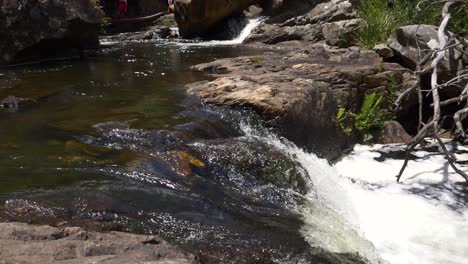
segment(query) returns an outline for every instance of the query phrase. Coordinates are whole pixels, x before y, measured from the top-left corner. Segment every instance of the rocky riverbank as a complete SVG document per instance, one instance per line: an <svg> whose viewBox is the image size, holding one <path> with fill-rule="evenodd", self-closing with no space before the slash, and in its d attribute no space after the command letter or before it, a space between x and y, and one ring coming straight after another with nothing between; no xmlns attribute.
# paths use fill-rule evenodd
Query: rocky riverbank
<svg viewBox="0 0 468 264"><path fill-rule="evenodd" d="M206 102L237 107L248 107L253 109L267 120L268 124L275 128L283 135L297 144L331 159L336 158L354 142L354 138L348 136L341 132L333 122L339 108L358 109L365 95L373 92L384 95L386 93L390 75L395 76L402 91L411 85L413 79L410 71L395 63L381 62L377 53L356 47L344 49L329 46L323 43L288 42L282 44L282 52L268 52L259 56L224 59L194 66L194 70L203 72L217 79L210 81L205 81L187 85L188 94L201 98Z"/></svg>
<svg viewBox="0 0 468 264"><path fill-rule="evenodd" d="M2 17L2 22L0 25L0 65L5 64L9 64L46 58L68 57L73 56L80 56L83 50L91 49L95 49L99 46L98 35L100 30L102 19L104 14L94 2L87 0L59 1L24 1L12 0L12 1L0 1L0 17Z"/></svg>
<svg viewBox="0 0 468 264"><path fill-rule="evenodd" d="M186 86L188 94L201 98L208 103L253 109L281 134L300 146L329 159L335 159L356 142L357 138L338 129L335 120L338 109L345 109L355 112L359 112L366 96L374 93L382 99L381 111L390 115L402 124L394 121L388 123L381 132L382 136L376 141L384 143L407 143L412 139L405 130L412 132L416 131L418 98L415 90L406 97L398 109L394 109L393 101L404 91L413 86L417 81L416 65L421 57L433 48L433 43L437 38L437 28L429 25L409 26L402 27L388 39L387 43L378 44L372 50L357 46L355 34L357 29L364 23L358 16L356 1L340 0L332 0L313 5L306 1L308 5L301 13L293 12L289 5L296 2L280 1L281 12L275 14L255 29L246 42L253 46L266 46L273 50L258 56L224 59L194 66L193 70L205 73L215 80L194 83ZM461 51L466 48L462 40L454 39L458 45L453 54L453 63L445 65L439 73L440 78L447 79L453 78L457 70L468 65L468 59ZM449 87L440 92L444 98L449 98L458 91L456 87ZM423 89L427 90L430 76L422 76ZM444 128L449 129L450 121ZM429 99L424 99L429 104Z"/></svg>
<svg viewBox="0 0 468 264"><path fill-rule="evenodd" d="M393 109L392 100L416 82L415 70L421 55L418 51L435 49L437 29L429 25L401 27L387 42L370 49L358 47L354 37L356 29L363 23L356 10L357 1L349 0L313 1L295 0L285 1L214 1L178 0L176 4L176 19L184 37L214 38L229 21L244 21L250 15L243 12L249 5L258 4L256 15L269 15L268 19L255 29L247 41L250 46L264 48L269 51L259 55L215 60L193 66L192 70L206 75L207 80L186 85L187 93L210 104L253 110L273 129L302 148L333 161L360 140L356 135L346 133L335 123L339 108L359 112L368 94L382 95L382 112L391 112L404 127L395 121L387 123L379 140L384 143L406 143L412 139L405 129L414 133L417 122L417 95L413 92L406 100L403 108ZM64 158L71 168L82 162L97 161L91 166L103 166L102 172L125 179L130 178L144 186L161 185L179 193L187 192L191 200L195 191L202 191L200 207L173 209L183 201L177 196L168 202L167 189L155 200L153 188L140 201L159 203L170 208L157 208L156 212L181 212L181 218L213 224L232 221L232 226L240 226L237 215L247 216L262 233L269 234L273 228L283 227L283 219L278 224L264 215L254 215L248 202L245 213L238 213L241 205L228 200L236 191L268 186L274 191L286 188L304 196L309 191L299 164L280 151L270 150L269 145L243 139L225 139L224 132L194 122L176 127L174 136L164 130L153 131L152 122L159 118L159 109L153 110L156 101L175 92L169 89L162 94L140 104L143 96L135 96L138 107L121 110L124 118L139 121L140 128L136 129L124 122L109 122L81 137L84 125L76 121L77 131L47 126L47 144L59 149L63 142L66 152L84 152L88 156L68 155ZM0 255L2 263L135 263L139 262L176 263L194 263L195 257L172 246L157 236L143 236L117 232L88 231L78 227L37 226L15 223L0 224ZM6 16L6 23L0 26L0 36L7 42L0 42L0 64L21 63L41 56L50 57L69 52L79 56L84 49L96 48L102 16L100 9L88 1L72 1L62 4L51 1L32 1L23 6L21 1L5 1L0 6L0 14ZM312 254L305 258L331 263L365 263L359 255L322 252L321 248L310 249L300 236L291 238L290 228L295 232L298 227L291 227L294 220L288 216L284 221L287 233L278 235L296 241L288 247ZM272 259L261 243L249 251L241 238L226 251L221 244L214 246L208 235L199 248L209 247L215 262L229 255L231 262L241 262L244 258L238 254L239 248L255 259ZM125 51L125 55L118 58L123 65L115 76L120 77L123 67L125 80L145 76L167 76L168 67L158 71L137 68L133 51ZM115 42L177 37L170 27L154 27L147 32L108 38ZM453 45L460 50L453 54L456 63L445 65L439 75L446 79L454 77L454 71L467 66L466 46L461 39ZM1 106L10 110L36 108L41 100L9 97L1 101ZM86 97L88 83L95 85L95 76L80 87L73 83L68 93L83 96L80 106L102 97L102 91L96 91L96 97L92 99ZM127 171L116 173L111 151L111 147L137 154L133 157L122 155ZM234 191L215 193L213 187L218 180L228 187L235 187ZM187 74L185 65L165 80L172 85L177 76ZM106 205L97 200L95 212L103 211L117 215ZM151 57L139 60L138 66L166 61ZM50 130L68 136L61 142L49 135ZM128 97L135 95L135 83L129 82L126 91ZM174 122L194 113L180 113L166 122ZM244 185L239 175L253 179L254 185ZM139 85L154 92L155 83L146 82ZM120 97L107 107L114 109L116 103L128 106ZM155 225L164 226L165 220L154 222L155 214L147 216ZM113 112L111 116L99 117L99 121L118 119ZM171 57L171 63L186 55L178 52ZM441 95L449 99L453 91L448 87ZM47 159L62 159L63 152L55 153ZM140 215L149 211L144 207L134 211ZM200 79L178 77L185 83ZM206 209L213 210L213 218L208 219ZM66 121L73 122L80 115L73 115ZM270 236L265 241L277 241L276 236ZM277 211L269 208L266 212L277 215ZM164 176L171 180L154 181ZM181 224L185 233L188 221ZM100 77L110 72L97 72ZM172 101L163 107L171 108ZM269 202L276 207L278 201ZM114 90L117 85L109 84ZM210 255L205 262L210 263Z"/></svg>
<svg viewBox="0 0 468 264"><path fill-rule="evenodd" d="M32 225L21 223L0 223L0 262L5 264L12 263L81 263L151 263L196 263L195 257L189 253L184 253L170 245L158 236L135 235L121 232L90 232L78 227L59 227Z"/></svg>

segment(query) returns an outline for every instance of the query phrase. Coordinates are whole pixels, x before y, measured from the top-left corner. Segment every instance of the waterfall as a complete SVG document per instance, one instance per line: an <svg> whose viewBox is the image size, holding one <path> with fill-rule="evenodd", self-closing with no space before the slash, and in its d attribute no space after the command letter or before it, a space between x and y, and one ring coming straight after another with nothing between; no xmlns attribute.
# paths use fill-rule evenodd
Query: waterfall
<svg viewBox="0 0 468 264"><path fill-rule="evenodd" d="M265 19L266 18L261 17L259 18L251 18L243 29L237 37L231 40L216 40L199 42L187 43L176 42L175 44L183 46L228 46L239 45L243 43L255 28L261 24Z"/></svg>
<svg viewBox="0 0 468 264"><path fill-rule="evenodd" d="M260 25L264 20L264 18L252 18L254 19L249 19L248 23L240 33L239 36L238 36L232 40L231 40L227 42L231 42L232 45L241 44L242 44L256 27Z"/></svg>
<svg viewBox="0 0 468 264"><path fill-rule="evenodd" d="M328 162L302 150L286 140L266 132L261 132L244 123L243 130L248 136L255 137L285 152L301 164L307 172L311 190L307 197L310 202L309 208L298 208L304 219L304 225L301 231L306 240L313 246L319 246L333 252L348 253L358 252L374 263L409 264L436 264L443 263L457 264L468 263L468 208L466 204L466 187L459 184L462 178L449 169L443 157L422 151L417 151L418 161L412 161L405 175L405 181L402 185L395 182L395 176L403 161L389 158L384 161L379 161L383 152L402 151L405 146L357 146L354 152L332 167Z"/></svg>

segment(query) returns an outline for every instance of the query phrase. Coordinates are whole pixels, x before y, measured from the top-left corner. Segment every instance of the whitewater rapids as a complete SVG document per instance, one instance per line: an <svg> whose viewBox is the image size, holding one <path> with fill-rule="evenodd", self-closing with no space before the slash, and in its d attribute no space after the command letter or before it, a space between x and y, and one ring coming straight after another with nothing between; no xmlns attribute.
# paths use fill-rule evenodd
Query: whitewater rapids
<svg viewBox="0 0 468 264"><path fill-rule="evenodd" d="M356 146L353 152L333 166L324 160L302 150L286 140L269 133L260 132L244 124L243 129L247 136L255 137L287 153L302 165L307 172L311 188L308 198L311 202L308 208L298 208L304 217L303 235L312 246L320 245L330 251L344 253L358 253L374 263L409 264L459 264L468 263L468 211L466 189L461 177L450 168L442 155L419 150L415 154L418 159L410 162L402 180L402 184L396 183L395 176L401 167L403 160L390 157L383 158L387 153L402 152L405 146L393 145ZM457 158L468 160L468 154L459 154ZM468 148L457 146L459 151L468 153Z"/></svg>

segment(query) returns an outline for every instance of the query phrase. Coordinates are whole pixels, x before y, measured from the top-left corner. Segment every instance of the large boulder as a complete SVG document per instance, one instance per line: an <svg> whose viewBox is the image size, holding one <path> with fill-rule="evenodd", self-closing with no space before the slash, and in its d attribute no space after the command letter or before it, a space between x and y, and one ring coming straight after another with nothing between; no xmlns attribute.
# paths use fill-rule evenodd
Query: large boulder
<svg viewBox="0 0 468 264"><path fill-rule="evenodd" d="M37 59L38 55L45 56L63 56L62 50L66 53L95 48L99 45L98 36L100 28L100 24L103 14L97 6L95 1L85 0L56 1L50 0L2 0L0 3L0 17L2 17L2 23L0 23L0 64L7 64L26 60Z"/></svg>
<svg viewBox="0 0 468 264"><path fill-rule="evenodd" d="M437 27L430 25L408 25L410 26L399 27L396 31L387 41L387 45L393 50L396 57L403 65L413 70L415 70L418 64L424 56L438 47ZM453 48L447 53L451 58L454 63L449 63L449 60L444 60L442 66L442 70L445 75L454 75L459 69L463 68L463 53L454 48ZM453 37L451 41L455 44L458 43L461 50L463 46L459 40ZM429 60L425 66L429 65L432 61ZM449 34L453 36L450 32Z"/></svg>
<svg viewBox="0 0 468 264"><path fill-rule="evenodd" d="M332 39L330 43L345 44L341 46L350 46L353 42L352 37L352 33L357 27L356 21L357 16L356 5L356 1L352 0L331 0L325 2L319 3L319 1L302 1L303 8L293 8L298 5L297 1L285 1L281 10L283 11L278 15L273 17L255 29L247 40L249 42L260 42L269 44L273 44L290 40L303 40L315 42L324 39L324 29L329 39ZM339 41L342 33L344 41ZM291 4L296 2L296 5Z"/></svg>
<svg viewBox="0 0 468 264"><path fill-rule="evenodd" d="M250 6L262 2L262 0L175 0L175 19L178 25L181 36L185 38L202 37L209 37L213 30L218 29L223 26L223 22L228 18L232 16L242 14L242 12Z"/></svg>
<svg viewBox="0 0 468 264"><path fill-rule="evenodd" d="M343 20L335 22L327 23L323 25L322 32L327 44L343 48L349 47L353 46L357 44L356 37L356 33L359 28L363 25L364 21L361 19L352 19L350 20Z"/></svg>
<svg viewBox="0 0 468 264"><path fill-rule="evenodd" d="M285 53L266 53L261 56L224 59L195 66L195 70L207 73L218 79L211 81L203 81L187 85L188 94L201 98L208 103L238 107L246 107L254 110L282 135L299 145L330 159L339 157L342 150L346 149L353 140L339 131L333 121L340 106L357 112L365 94L374 92L380 95L387 95L390 78L392 74L402 88L404 77L409 71L394 63L381 63L379 56L374 52L353 47L348 49L336 49L316 44ZM287 43L292 49L294 43Z"/></svg>

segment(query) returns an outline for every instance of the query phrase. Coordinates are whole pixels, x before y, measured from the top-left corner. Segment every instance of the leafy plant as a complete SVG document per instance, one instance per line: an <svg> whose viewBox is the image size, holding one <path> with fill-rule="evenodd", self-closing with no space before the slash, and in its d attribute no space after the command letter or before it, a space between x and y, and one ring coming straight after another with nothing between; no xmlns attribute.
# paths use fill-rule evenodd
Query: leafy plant
<svg viewBox="0 0 468 264"><path fill-rule="evenodd" d="M104 9L99 0L90 0L90 3L92 7L96 9L101 13L100 24L100 32L104 34L105 32L106 34L106 29L111 23L111 18L106 16L104 10Z"/></svg>
<svg viewBox="0 0 468 264"><path fill-rule="evenodd" d="M347 121L349 116L348 113L345 108L340 108L337 113L336 117L335 118L335 122L343 132L347 134L347 135L351 135L353 131L352 127L351 127L347 125L346 124Z"/></svg>
<svg viewBox="0 0 468 264"><path fill-rule="evenodd" d="M262 62L263 58L263 56L259 55L252 57L252 59L256 64L260 64Z"/></svg>
<svg viewBox="0 0 468 264"><path fill-rule="evenodd" d="M357 113L340 108L335 118L335 122L343 132L349 135L354 133L360 137L365 141L368 141L374 138L380 131L383 127L385 122L392 118L385 116L381 110L381 104L384 96L378 96L374 93L365 96L363 103L359 112Z"/></svg>
<svg viewBox="0 0 468 264"><path fill-rule="evenodd" d="M388 100L389 102L393 102L397 99L397 95L396 95L398 88L398 83L396 78L394 74L392 73L391 72L388 76L388 84L387 88L388 96Z"/></svg>

